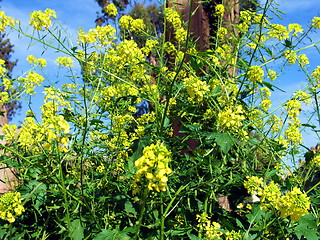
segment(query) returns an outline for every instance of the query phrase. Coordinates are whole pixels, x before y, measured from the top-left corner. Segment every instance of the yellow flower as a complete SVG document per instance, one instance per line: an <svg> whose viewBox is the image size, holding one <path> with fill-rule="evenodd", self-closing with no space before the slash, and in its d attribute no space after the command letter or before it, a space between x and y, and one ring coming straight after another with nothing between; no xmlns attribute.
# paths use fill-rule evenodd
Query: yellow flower
<svg viewBox="0 0 320 240"><path fill-rule="evenodd" d="M118 11L115 5L113 4L108 4L103 10L106 14L112 17L115 17L118 13Z"/></svg>
<svg viewBox="0 0 320 240"><path fill-rule="evenodd" d="M143 187L147 187L150 191L155 190L158 192L162 191L166 191L166 188L168 179L166 175L170 174L173 171L169 168L168 164L171 160L170 158L171 152L169 152L163 143L157 142L156 144L152 144L144 148L143 154L140 158L135 161L135 166L138 170L135 175L134 180L134 187L133 194L138 193Z"/></svg>
<svg viewBox="0 0 320 240"><path fill-rule="evenodd" d="M30 14L30 21L29 25L33 26L34 29L40 31L44 29L48 29L52 24L51 18L56 18L56 13L55 11L50 9L46 9L44 12L40 11L34 11L34 12Z"/></svg>
<svg viewBox="0 0 320 240"><path fill-rule="evenodd" d="M278 209L282 218L286 218L286 217L290 216L290 219L295 221L299 220L301 216L303 216L307 214L309 209L310 209L310 204L309 197L304 193L302 193L300 189L296 187L294 187L291 191L287 192L284 196L281 197L280 202Z"/></svg>
<svg viewBox="0 0 320 240"><path fill-rule="evenodd" d="M220 27L217 31L217 37L221 39L225 39L228 32L226 28L222 27Z"/></svg>
<svg viewBox="0 0 320 240"><path fill-rule="evenodd" d="M6 16L4 11L0 11L0 32L4 32L6 27L8 26L10 27L14 27L14 26L17 21L14 20L14 18Z"/></svg>
<svg viewBox="0 0 320 240"><path fill-rule="evenodd" d="M301 25L296 23L292 23L294 24L290 24L288 25L288 29L291 33L293 30L293 34L291 35L296 36L299 35L296 33L302 33L303 31L303 29Z"/></svg>
<svg viewBox="0 0 320 240"><path fill-rule="evenodd" d="M68 57L58 57L56 60L56 64L59 65L69 67L73 67L74 65L73 66L73 62L72 58Z"/></svg>
<svg viewBox="0 0 320 240"><path fill-rule="evenodd" d="M289 36L289 32L285 26L278 24L270 24L269 32L268 33L269 37L274 38L275 38L281 41L287 39Z"/></svg>
<svg viewBox="0 0 320 240"><path fill-rule="evenodd" d="M188 100L192 102L198 102L203 100L205 94L210 91L210 88L205 81L200 80L199 78L194 76L189 76L191 77L186 78L183 80L183 84L185 87L189 96Z"/></svg>
<svg viewBox="0 0 320 240"><path fill-rule="evenodd" d="M146 26L143 20L141 19L135 19L131 22L130 31L141 31L145 29L146 27Z"/></svg>
<svg viewBox="0 0 320 240"><path fill-rule="evenodd" d="M131 23L133 20L133 18L132 17L128 15L126 15L122 16L119 20L119 24L120 28L129 30Z"/></svg>
<svg viewBox="0 0 320 240"><path fill-rule="evenodd" d="M215 11L214 15L220 17L222 17L224 15L225 9L223 4L217 4L215 7Z"/></svg>
<svg viewBox="0 0 320 240"><path fill-rule="evenodd" d="M22 199L21 198L20 192L9 192L4 194L3 194L0 199L0 218L4 220L6 220L10 223L13 223L15 220L15 216L21 215L24 210L24 208L21 203Z"/></svg>
<svg viewBox="0 0 320 240"><path fill-rule="evenodd" d="M311 162L315 164L315 165L320 167L320 154L317 154L312 160Z"/></svg>
<svg viewBox="0 0 320 240"><path fill-rule="evenodd" d="M320 17L314 17L312 20L312 21L311 25L316 29L320 29Z"/></svg>
<svg viewBox="0 0 320 240"><path fill-rule="evenodd" d="M177 41L181 43L185 41L187 37L187 32L186 30L182 28L178 28L175 33L175 37Z"/></svg>
<svg viewBox="0 0 320 240"><path fill-rule="evenodd" d="M197 226L199 227L200 231L204 231L205 235L205 239L212 240L216 239L220 239L223 233L220 231L221 227L219 223L211 221L208 215L205 212L200 215L198 215L196 216L199 224Z"/></svg>
<svg viewBox="0 0 320 240"><path fill-rule="evenodd" d="M178 12L175 10L171 8L165 8L164 13L165 18L168 22L172 24L174 29L177 29L182 27L182 23L181 18L179 12Z"/></svg>
<svg viewBox="0 0 320 240"><path fill-rule="evenodd" d="M40 65L41 67L45 67L47 63L45 59L41 58L37 58L32 55L30 55L27 58L27 62L28 60L29 64L33 65L37 66L35 65Z"/></svg>
<svg viewBox="0 0 320 240"><path fill-rule="evenodd" d="M302 54L298 56L298 62L301 67L305 67L308 63L309 65L309 60L306 54Z"/></svg>
<svg viewBox="0 0 320 240"><path fill-rule="evenodd" d="M15 135L17 134L17 129L18 129L16 125L12 124L14 125L9 124L5 124L2 128L2 130L5 135L4 134L4 139L8 141L11 141L15 139Z"/></svg>
<svg viewBox="0 0 320 240"><path fill-rule="evenodd" d="M259 66L250 66L249 69L248 73L247 71L248 76L248 80L254 83L261 83L263 79L264 73L263 69Z"/></svg>
<svg viewBox="0 0 320 240"><path fill-rule="evenodd" d="M236 105L238 106L233 106L225 108L224 110L218 113L218 117L217 122L218 126L224 131L238 132L243 124L242 122L245 118L242 106L240 105Z"/></svg>
<svg viewBox="0 0 320 240"><path fill-rule="evenodd" d="M284 57L288 59L289 64L291 65L295 63L297 59L297 53L295 51L291 50L287 50L286 52L285 50Z"/></svg>
<svg viewBox="0 0 320 240"><path fill-rule="evenodd" d="M277 78L277 74L276 71L269 69L268 72L268 79L269 77L271 81L273 81Z"/></svg>
<svg viewBox="0 0 320 240"><path fill-rule="evenodd" d="M246 176L247 180L244 181L244 187L247 189L248 193L253 195L255 195L253 194L262 195L263 190L262 185L263 187L263 178L260 178L256 176L251 176L253 177Z"/></svg>

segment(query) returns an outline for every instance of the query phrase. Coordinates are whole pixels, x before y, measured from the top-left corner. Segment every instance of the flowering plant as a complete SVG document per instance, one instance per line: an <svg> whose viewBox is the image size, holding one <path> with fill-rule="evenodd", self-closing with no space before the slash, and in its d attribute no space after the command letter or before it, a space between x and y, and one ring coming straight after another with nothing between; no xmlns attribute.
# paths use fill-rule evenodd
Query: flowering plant
<svg viewBox="0 0 320 240"><path fill-rule="evenodd" d="M21 26L15 28L16 21L2 12L1 30L8 27L20 33L60 52L62 56L56 59L56 65L68 72L69 81L58 85L45 85L44 98L40 117L30 110L20 127L10 124L3 126L5 144L0 145L4 152L1 162L16 169L18 195L9 201L4 194L1 201L9 207L0 207L0 216L3 222L0 230L5 236L13 238L52 239L250 239L300 238L315 239L319 236L318 188L319 158L318 148L308 152L299 163L294 159L307 151L303 148L302 127L318 128L303 122L300 117L307 104L313 104L316 118L320 116L317 103L320 78L320 67L310 71L307 55L301 52L307 48L317 46L317 42L301 48L299 44L310 30L319 29L319 18L313 18L309 31L296 24L285 26L272 23L266 14L270 4L268 0L265 5L256 12L245 10L240 13L240 22L229 25L223 22L223 14L230 14L223 4L216 5L217 31L209 48L202 51L191 36L190 29L175 7L164 9L165 27L173 33L168 40L163 33L158 37L148 35L144 21L127 15L119 17L115 5L110 4L103 10L118 22L124 35L118 36L113 25L99 26L86 32L80 27L76 47L72 47L62 40L54 27L56 14L53 10L31 12L30 23L39 38L27 34ZM5 104L24 95L38 94L36 86L42 85L46 79L37 72L46 66L46 60L29 56L27 60L33 68L21 77L9 81L1 61L0 72L4 89L22 89L11 96L2 94L1 103ZM307 74L309 82L306 89L297 91L289 99L278 106L272 106L271 94L276 91L276 79L281 73L270 64L277 63L281 67L296 64ZM126 34L134 32L144 35L146 40L142 45ZM50 35L57 41L58 47L43 40ZM293 160L293 167L288 166L288 158ZM77 76L76 66L82 70ZM20 192L24 202L20 201Z"/></svg>

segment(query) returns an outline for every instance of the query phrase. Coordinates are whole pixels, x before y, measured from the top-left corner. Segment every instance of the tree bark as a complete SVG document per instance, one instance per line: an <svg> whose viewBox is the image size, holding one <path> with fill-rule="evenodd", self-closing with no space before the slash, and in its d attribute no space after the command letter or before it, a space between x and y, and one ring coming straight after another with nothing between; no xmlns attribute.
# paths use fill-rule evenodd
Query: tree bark
<svg viewBox="0 0 320 240"><path fill-rule="evenodd" d="M14 173L14 169L12 168L8 168L4 163L0 163L0 194L6 193L7 192L13 190L17 180ZM7 110L4 105L0 105L0 108L3 113L3 116L0 116L0 135L3 135L2 127L6 124L8 123L7 112ZM0 140L0 144L5 144L5 142L4 140ZM2 150L1 149L0 154L4 154L4 151Z"/></svg>

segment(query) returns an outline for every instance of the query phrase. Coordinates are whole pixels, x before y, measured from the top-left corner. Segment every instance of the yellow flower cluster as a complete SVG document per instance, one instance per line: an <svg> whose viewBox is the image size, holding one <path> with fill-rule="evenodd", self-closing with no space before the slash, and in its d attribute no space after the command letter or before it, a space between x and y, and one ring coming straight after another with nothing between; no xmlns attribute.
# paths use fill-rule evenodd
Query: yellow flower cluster
<svg viewBox="0 0 320 240"><path fill-rule="evenodd" d="M286 105L286 108L288 115L289 118L293 119L297 118L300 113L301 104L299 100L295 99L292 99L288 101Z"/></svg>
<svg viewBox="0 0 320 240"><path fill-rule="evenodd" d="M248 80L253 83L261 83L263 79L264 73L263 69L259 66L250 66L248 72L247 71L248 76Z"/></svg>
<svg viewBox="0 0 320 240"><path fill-rule="evenodd" d="M145 44L145 45L146 46L141 49L147 57L148 54L149 56L149 54L152 50L159 42L156 40L152 39L148 39Z"/></svg>
<svg viewBox="0 0 320 240"><path fill-rule="evenodd" d="M223 4L217 4L215 7L215 11L214 15L220 17L222 17L223 16L225 12L225 8Z"/></svg>
<svg viewBox="0 0 320 240"><path fill-rule="evenodd" d="M268 79L269 77L271 81L274 81L277 77L277 72L271 69L269 69L268 72Z"/></svg>
<svg viewBox="0 0 320 240"><path fill-rule="evenodd" d="M280 24L270 24L270 27L268 29L268 35L270 38L274 38L279 40L282 41L288 38L289 38L289 32L286 27Z"/></svg>
<svg viewBox="0 0 320 240"><path fill-rule="evenodd" d="M298 59L297 54L295 51L291 50L287 50L286 52L285 50L284 56L288 61L288 62L290 65L295 64L296 60Z"/></svg>
<svg viewBox="0 0 320 240"><path fill-rule="evenodd" d="M171 8L165 8L164 13L165 18L168 22L172 24L173 28L175 31L175 37L177 41L181 43L185 41L187 36L187 32L182 26L181 16L180 16L179 12Z"/></svg>
<svg viewBox="0 0 320 240"><path fill-rule="evenodd" d="M256 194L261 197L261 201L263 209L270 209L271 206L280 213L280 217L285 218L290 216L290 219L295 221L306 214L310 208L310 203L309 198L306 194L301 192L299 188L295 187L290 191L283 194L278 184L277 184L272 181L268 184L264 185L263 183L263 179L255 176L247 177L247 179L244 183L244 186L247 190L249 194Z"/></svg>
<svg viewBox="0 0 320 240"><path fill-rule="evenodd" d="M86 33L85 34L83 28L79 28L78 33L78 44L84 43L85 44L95 43L99 43L103 45L107 45L111 44L115 37L114 38L116 32L115 27L114 29L111 25L107 25L102 27L100 26L95 27L97 28L91 29Z"/></svg>
<svg viewBox="0 0 320 240"><path fill-rule="evenodd" d="M20 192L8 192L1 196L0 201L0 218L4 220L6 220L10 223L16 222L15 221L15 217L22 214L23 211L24 213L24 208L21 203L22 199L21 198Z"/></svg>
<svg viewBox="0 0 320 240"><path fill-rule="evenodd" d="M165 42L163 48L164 46L164 50L169 54L176 53L177 50L176 49L174 45L170 42Z"/></svg>
<svg viewBox="0 0 320 240"><path fill-rule="evenodd" d="M233 230L229 231L228 230L225 234L226 236L225 240L242 240L243 238L241 234L240 230L237 232Z"/></svg>
<svg viewBox="0 0 320 240"><path fill-rule="evenodd" d="M224 40L226 38L228 31L225 27L220 27L219 29L218 27L217 33L217 37L222 40Z"/></svg>
<svg viewBox="0 0 320 240"><path fill-rule="evenodd" d="M7 74L7 70L5 66L6 66L5 60L1 59L0 60L0 78L2 78L6 76Z"/></svg>
<svg viewBox="0 0 320 240"><path fill-rule="evenodd" d="M197 227L199 227L200 231L204 231L205 233L205 239L211 240L218 239L222 239L220 238L223 234L223 232L219 231L221 228L220 224L216 222L212 222L209 218L207 214L205 212L200 215L197 215L198 224Z"/></svg>
<svg viewBox="0 0 320 240"><path fill-rule="evenodd" d="M120 43L119 44L116 48L118 56L118 58L124 65L129 64L136 64L140 62L145 56L140 48L139 48L137 43L133 40L125 40Z"/></svg>
<svg viewBox="0 0 320 240"><path fill-rule="evenodd" d="M318 67L314 69L312 73L312 77L315 83L315 88L320 88L320 66L316 66Z"/></svg>
<svg viewBox="0 0 320 240"><path fill-rule="evenodd" d="M71 57L58 57L56 60L56 64L59 65L67 67L74 67L73 62L74 62Z"/></svg>
<svg viewBox="0 0 320 240"><path fill-rule="evenodd" d="M35 90L34 90L36 86L40 86L44 79L42 76L37 73L33 71L30 71L25 78L18 78L18 80L21 84L23 90L25 90L26 94L34 95L35 94Z"/></svg>
<svg viewBox="0 0 320 240"><path fill-rule="evenodd" d="M30 14L30 21L29 25L33 26L34 29L39 31L43 30L43 28L47 30L52 24L52 18L56 18L56 13L55 11L50 9L46 9L44 12L40 11L35 11Z"/></svg>
<svg viewBox="0 0 320 240"><path fill-rule="evenodd" d="M106 14L112 17L115 17L118 13L118 11L115 5L113 4L108 4L103 10Z"/></svg>
<svg viewBox="0 0 320 240"><path fill-rule="evenodd" d="M42 58L37 58L32 55L29 55L26 60L30 63L29 64L37 66L38 65L42 67L45 67L47 64L46 60Z"/></svg>
<svg viewBox="0 0 320 240"><path fill-rule="evenodd" d="M43 148L50 150L55 146L53 142L58 144L59 151L68 151L67 146L69 141L68 134L70 131L70 127L68 123L62 115L58 115L59 106L69 107L69 103L64 100L61 96L59 96L58 90L54 92L53 88L45 89L45 104L41 107L42 113L42 122L36 122L34 116L27 116L21 126L19 133L15 133L17 127L14 125L5 125L3 131L6 139L11 140L17 139L18 144L26 151L34 153L38 153Z"/></svg>
<svg viewBox="0 0 320 240"><path fill-rule="evenodd" d="M304 193L302 193L300 189L296 187L294 187L291 191L287 192L283 197L282 195L276 208L279 210L281 218L285 218L289 216L290 216L290 219L295 221L299 220L301 216L303 216L307 214L309 209L310 209L310 204L309 197Z"/></svg>
<svg viewBox="0 0 320 240"><path fill-rule="evenodd" d="M171 154L163 143L157 142L156 144L152 144L144 148L143 152L143 156L135 161L135 166L138 170L135 175L134 180L134 187L133 194L137 193L146 186L150 191L155 190L158 192L162 191L166 191L167 183L168 180L167 175L173 171L169 168L168 163L171 161L170 156Z"/></svg>
<svg viewBox="0 0 320 240"><path fill-rule="evenodd" d="M260 195L262 194L262 190L263 182L264 184L263 178L255 176L250 176L252 177L246 176L247 180L244 181L244 186L247 190L249 194L253 195L257 194Z"/></svg>
<svg viewBox="0 0 320 240"><path fill-rule="evenodd" d="M235 106L227 107L222 111L218 113L218 117L217 122L218 126L224 131L229 132L227 131L233 132L237 132L241 131L241 128L243 124L242 122L245 118L242 106L241 105L237 105Z"/></svg>
<svg viewBox="0 0 320 240"><path fill-rule="evenodd" d="M320 17L315 17L312 19L312 23L311 23L314 28L316 29L320 29Z"/></svg>
<svg viewBox="0 0 320 240"><path fill-rule="evenodd" d="M310 94L309 94L306 92L301 90L297 90L293 95L295 99L296 99L307 104L312 102L312 100Z"/></svg>
<svg viewBox="0 0 320 240"><path fill-rule="evenodd" d="M267 111L268 111L272 104L271 99L270 101L271 92L269 88L265 87L264 87L260 89L259 89L261 93L261 102L259 106L260 106L261 110L266 112Z"/></svg>
<svg viewBox="0 0 320 240"><path fill-rule="evenodd" d="M303 29L301 25L296 23L291 23L293 24L289 24L288 27L289 32L293 32L293 34L291 34L295 37L298 36L298 33L302 33L303 31Z"/></svg>
<svg viewBox="0 0 320 240"><path fill-rule="evenodd" d="M287 142L291 142L294 147L298 146L302 141L302 135L300 132L299 127L301 126L301 122L298 116L300 115L301 109L301 103L298 99L301 95L305 97L307 97L307 95L300 92L296 93L295 98L288 101L285 107L286 110L288 115L289 120L288 123L288 127L284 134L285 139ZM304 100L307 101L308 98Z"/></svg>
<svg viewBox="0 0 320 240"><path fill-rule="evenodd" d="M309 60L306 54L302 54L298 56L298 62L301 67L305 67L308 63L309 65Z"/></svg>
<svg viewBox="0 0 320 240"><path fill-rule="evenodd" d="M6 16L4 11L0 11L0 32L4 32L6 27L8 26L10 27L14 27L14 26L16 22L13 17Z"/></svg>
<svg viewBox="0 0 320 240"><path fill-rule="evenodd" d="M320 154L318 154L312 159L312 163L316 164L315 165L320 167Z"/></svg>
<svg viewBox="0 0 320 240"><path fill-rule="evenodd" d="M123 15L119 20L119 25L121 29L125 29L133 32L137 31L141 31L145 29L146 27L146 26L142 19L133 19L131 16L127 15Z"/></svg>
<svg viewBox="0 0 320 240"><path fill-rule="evenodd" d="M210 91L210 88L205 81L201 81L199 77L193 76L189 76L191 77L184 78L183 83L184 87L185 87L189 96L189 101L194 102L199 102L203 100L205 94Z"/></svg>

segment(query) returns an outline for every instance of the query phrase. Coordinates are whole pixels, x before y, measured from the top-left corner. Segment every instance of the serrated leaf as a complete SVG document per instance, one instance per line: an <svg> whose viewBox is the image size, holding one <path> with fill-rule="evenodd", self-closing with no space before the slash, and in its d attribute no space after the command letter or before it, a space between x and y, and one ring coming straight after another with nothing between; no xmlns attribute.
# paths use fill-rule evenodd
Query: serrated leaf
<svg viewBox="0 0 320 240"><path fill-rule="evenodd" d="M135 218L137 214L137 213L133 205L130 201L126 201L125 204L125 210L127 213L131 213Z"/></svg>
<svg viewBox="0 0 320 240"><path fill-rule="evenodd" d="M319 239L319 235L317 230L317 226L315 217L310 213L300 217L299 222L299 223L295 228L295 233L299 239L303 236L308 240L310 240Z"/></svg>

